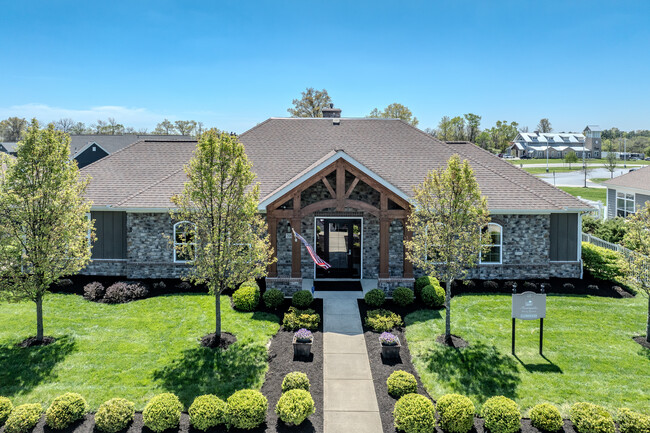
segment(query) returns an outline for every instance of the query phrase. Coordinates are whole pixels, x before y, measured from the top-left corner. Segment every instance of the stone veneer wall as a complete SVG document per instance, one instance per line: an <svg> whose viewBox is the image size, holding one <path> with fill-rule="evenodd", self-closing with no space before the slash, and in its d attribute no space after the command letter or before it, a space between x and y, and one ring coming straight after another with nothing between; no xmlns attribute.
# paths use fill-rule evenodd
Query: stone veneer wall
<svg viewBox="0 0 650 433"><path fill-rule="evenodd" d="M123 259L94 259L84 269L79 272L82 275L113 276L127 276L127 260Z"/></svg>
<svg viewBox="0 0 650 433"><path fill-rule="evenodd" d="M403 277L404 253L404 246L403 242L404 238L404 230L402 222L399 220L393 220L390 225L389 244L389 273L390 277Z"/></svg>
<svg viewBox="0 0 650 433"><path fill-rule="evenodd" d="M287 296L292 296L296 292L302 290L302 278L286 278L280 277L276 278L266 277L266 290L272 289L276 289L280 290Z"/></svg>
<svg viewBox="0 0 650 433"><path fill-rule="evenodd" d="M278 261L277 262L277 272L278 277L291 277L292 248L292 236L287 239L287 234L290 227L290 223L289 220L284 219L277 222L277 250L276 252ZM306 237L307 240L311 239Z"/></svg>

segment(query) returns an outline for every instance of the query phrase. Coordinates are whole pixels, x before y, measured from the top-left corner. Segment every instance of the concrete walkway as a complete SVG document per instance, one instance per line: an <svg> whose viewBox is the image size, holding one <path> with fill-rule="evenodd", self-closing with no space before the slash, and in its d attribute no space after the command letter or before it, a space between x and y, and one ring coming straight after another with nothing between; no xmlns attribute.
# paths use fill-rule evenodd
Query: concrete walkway
<svg viewBox="0 0 650 433"><path fill-rule="evenodd" d="M357 433L375 433L383 431L363 333L357 302L357 298L362 296L362 292L320 292L316 295L323 298L324 312L324 433L352 432Z"/></svg>

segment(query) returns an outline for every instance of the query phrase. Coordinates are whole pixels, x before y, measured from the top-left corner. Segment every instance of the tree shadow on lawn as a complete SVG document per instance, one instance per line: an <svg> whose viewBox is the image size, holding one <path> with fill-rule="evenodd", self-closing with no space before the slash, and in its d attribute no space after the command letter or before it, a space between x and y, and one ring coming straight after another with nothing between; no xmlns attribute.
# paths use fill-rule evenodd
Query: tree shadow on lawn
<svg viewBox="0 0 650 433"><path fill-rule="evenodd" d="M510 398L515 398L518 385L521 381L516 363L510 356L501 354L494 346L488 346L482 343L472 343L469 347L458 349L435 343L425 356L426 365L429 371L436 374L438 380L447 384L457 393L475 397L481 404L490 397L496 395L503 395Z"/></svg>
<svg viewBox="0 0 650 433"><path fill-rule="evenodd" d="M444 307L439 309L428 309L424 308L420 309L408 314L403 318L404 322L407 327L416 324L420 322L425 322L434 319L442 319L443 317L441 313L444 311Z"/></svg>
<svg viewBox="0 0 650 433"><path fill-rule="evenodd" d="M74 350L75 344L74 340L68 336L56 337L56 342L42 346L33 346L24 348L12 343L0 344L0 394L9 397L19 394L27 393L44 381L56 379L56 375L51 371Z"/></svg>
<svg viewBox="0 0 650 433"><path fill-rule="evenodd" d="M205 394L214 394L224 400L237 390L256 387L260 382L267 363L267 354L266 347L262 344L244 340L235 342L225 350L217 350L200 346L183 351L182 356L153 373L153 379L162 382L163 387L177 395L186 408L192 403L195 397Z"/></svg>

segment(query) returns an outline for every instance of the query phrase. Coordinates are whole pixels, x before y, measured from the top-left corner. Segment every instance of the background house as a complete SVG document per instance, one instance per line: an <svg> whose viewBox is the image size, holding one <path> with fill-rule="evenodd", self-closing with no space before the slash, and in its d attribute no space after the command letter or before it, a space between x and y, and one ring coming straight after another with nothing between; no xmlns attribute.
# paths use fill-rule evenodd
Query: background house
<svg viewBox="0 0 650 433"><path fill-rule="evenodd" d="M565 157L567 153L571 151L575 152L578 158L582 158L584 153L584 158L599 158L602 156L601 145L601 128L596 125L589 125L584 129L584 134L576 133L543 133L536 131L531 133L527 132L522 132L517 135L509 149L511 155L517 157L540 158L546 158L548 153L548 158L556 159Z"/></svg>
<svg viewBox="0 0 650 433"><path fill-rule="evenodd" d="M625 217L632 213L650 201L650 166L646 166L641 168L602 182L607 188L607 218L613 218L617 216Z"/></svg>

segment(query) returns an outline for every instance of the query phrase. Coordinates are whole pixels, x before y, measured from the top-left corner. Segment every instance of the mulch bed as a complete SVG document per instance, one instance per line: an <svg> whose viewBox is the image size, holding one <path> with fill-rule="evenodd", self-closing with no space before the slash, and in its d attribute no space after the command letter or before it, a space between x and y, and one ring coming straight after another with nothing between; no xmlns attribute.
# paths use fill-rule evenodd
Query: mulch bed
<svg viewBox="0 0 650 433"><path fill-rule="evenodd" d="M24 340L16 345L22 348L26 348L36 346L45 346L53 343L57 340L54 337L44 336L42 340L39 340L35 337L30 337Z"/></svg>
<svg viewBox="0 0 650 433"><path fill-rule="evenodd" d="M638 337L633 337L633 340L637 343L643 347L647 349L650 349L650 343L647 341L645 336L636 336Z"/></svg>
<svg viewBox="0 0 650 433"><path fill-rule="evenodd" d="M448 346L459 349L461 348L468 347L469 343L460 337L459 337L455 335L451 334L451 344ZM445 341L445 336L446 335L442 334L436 337L436 341L438 344L447 345Z"/></svg>
<svg viewBox="0 0 650 433"><path fill-rule="evenodd" d="M230 333L226 332L222 332L221 337L218 343L215 342L216 333L211 333L206 335L201 338L201 345L205 347L213 348L217 348L222 350L226 350L229 346L237 341L236 336Z"/></svg>

